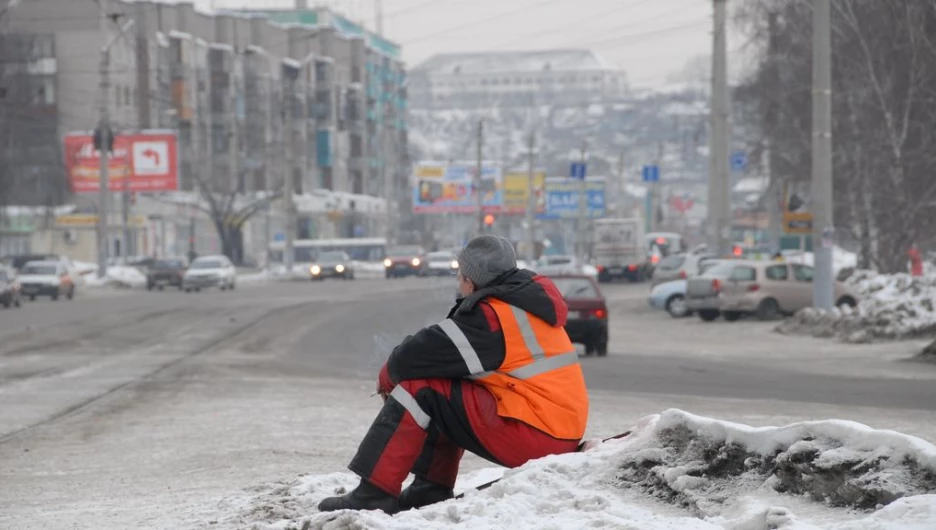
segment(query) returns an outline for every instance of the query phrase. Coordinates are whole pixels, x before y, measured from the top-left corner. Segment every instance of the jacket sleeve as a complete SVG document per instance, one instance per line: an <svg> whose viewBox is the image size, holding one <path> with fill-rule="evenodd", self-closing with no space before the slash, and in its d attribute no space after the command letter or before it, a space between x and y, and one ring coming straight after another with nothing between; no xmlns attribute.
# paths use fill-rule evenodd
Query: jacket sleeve
<svg viewBox="0 0 936 530"><path fill-rule="evenodd" d="M387 363L388 373L394 384L406 380L428 378L460 378L499 368L505 359L504 339L498 325L494 331L480 304L469 312L462 314L453 314L441 322L422 329L402 342L391 354Z"/></svg>

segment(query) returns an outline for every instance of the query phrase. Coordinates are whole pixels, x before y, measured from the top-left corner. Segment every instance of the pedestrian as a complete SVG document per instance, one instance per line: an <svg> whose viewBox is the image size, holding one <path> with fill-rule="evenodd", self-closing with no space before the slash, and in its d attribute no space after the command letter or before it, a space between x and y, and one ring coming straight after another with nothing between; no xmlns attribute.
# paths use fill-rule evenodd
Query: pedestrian
<svg viewBox="0 0 936 530"><path fill-rule="evenodd" d="M919 277L923 276L923 262L922 255L916 243L913 243L907 253L911 266L911 276L915 277Z"/></svg>
<svg viewBox="0 0 936 530"><path fill-rule="evenodd" d="M777 251L773 256L773 260L777 262L782 262L784 261L784 257L782 251Z"/></svg>
<svg viewBox="0 0 936 530"><path fill-rule="evenodd" d="M415 332L395 348L379 373L377 389L385 404L362 441L348 468L362 478L357 488L344 495L325 499L318 505L321 512L345 509L379 509L389 513L420 507L452 498L459 465L465 449L503 467L514 468L536 458L577 451L588 419L588 396L577 354L564 329L568 309L552 280L518 268L514 248L508 240L487 234L473 239L457 254L460 298L445 320ZM411 471L416 477L412 484L401 492L402 484Z"/></svg>

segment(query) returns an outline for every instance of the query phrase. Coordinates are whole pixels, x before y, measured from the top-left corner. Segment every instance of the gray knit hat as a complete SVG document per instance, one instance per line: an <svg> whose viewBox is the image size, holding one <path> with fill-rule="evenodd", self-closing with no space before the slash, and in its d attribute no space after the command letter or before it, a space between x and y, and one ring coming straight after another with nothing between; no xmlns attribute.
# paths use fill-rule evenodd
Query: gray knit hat
<svg viewBox="0 0 936 530"><path fill-rule="evenodd" d="M489 235L483 235L470 240L466 246L456 255L461 274L472 281L478 289L486 286L503 274L517 267L515 249L509 240L500 237Z"/></svg>

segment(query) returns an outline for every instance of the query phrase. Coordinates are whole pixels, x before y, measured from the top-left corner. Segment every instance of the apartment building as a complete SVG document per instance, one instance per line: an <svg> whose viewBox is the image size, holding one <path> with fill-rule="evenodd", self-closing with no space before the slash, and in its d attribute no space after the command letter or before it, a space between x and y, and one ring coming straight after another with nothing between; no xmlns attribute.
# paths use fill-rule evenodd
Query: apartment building
<svg viewBox="0 0 936 530"><path fill-rule="evenodd" d="M405 73L399 47L326 8L201 13L190 3L108 0L106 28L92 2L69 0L30 0L7 12L5 38L42 42L45 55L25 55L37 82L49 85L31 112L47 114L49 132L35 147L56 150L63 132L92 130L98 122L98 64L102 43L114 38L110 63L112 90L108 96L112 127L119 132L146 129L178 130L180 142L180 191L193 193L207 186L219 193L255 194L281 189L285 178L291 177L296 194L327 197L328 221L322 211L303 212L303 205L317 202L299 199L298 237L386 235L386 200L405 201L408 177ZM59 175L60 202L68 196L61 178L60 153L47 153L39 158L52 164L48 178ZM95 203L96 196L72 196L73 201ZM125 36L117 35L129 19L135 23ZM407 205L393 204L389 209L408 209Z"/></svg>
<svg viewBox="0 0 936 530"><path fill-rule="evenodd" d="M501 107L564 103L575 104L604 101L624 96L627 88L624 72L606 63L594 52L584 49L557 49L553 50L437 54L412 69L411 76L410 96L414 107L430 109L435 108L478 108L484 106L497 106Z"/></svg>

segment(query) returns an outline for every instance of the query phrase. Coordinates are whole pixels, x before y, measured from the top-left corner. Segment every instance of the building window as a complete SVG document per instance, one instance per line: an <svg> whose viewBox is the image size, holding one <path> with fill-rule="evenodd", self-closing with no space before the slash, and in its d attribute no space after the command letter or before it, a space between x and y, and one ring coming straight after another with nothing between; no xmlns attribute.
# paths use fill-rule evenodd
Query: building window
<svg viewBox="0 0 936 530"><path fill-rule="evenodd" d="M131 105L130 88L126 86L124 88L124 101L125 105Z"/></svg>
<svg viewBox="0 0 936 530"><path fill-rule="evenodd" d="M54 105L56 101L55 96L55 80L52 78L46 78L43 83L42 91L45 104L50 105Z"/></svg>

